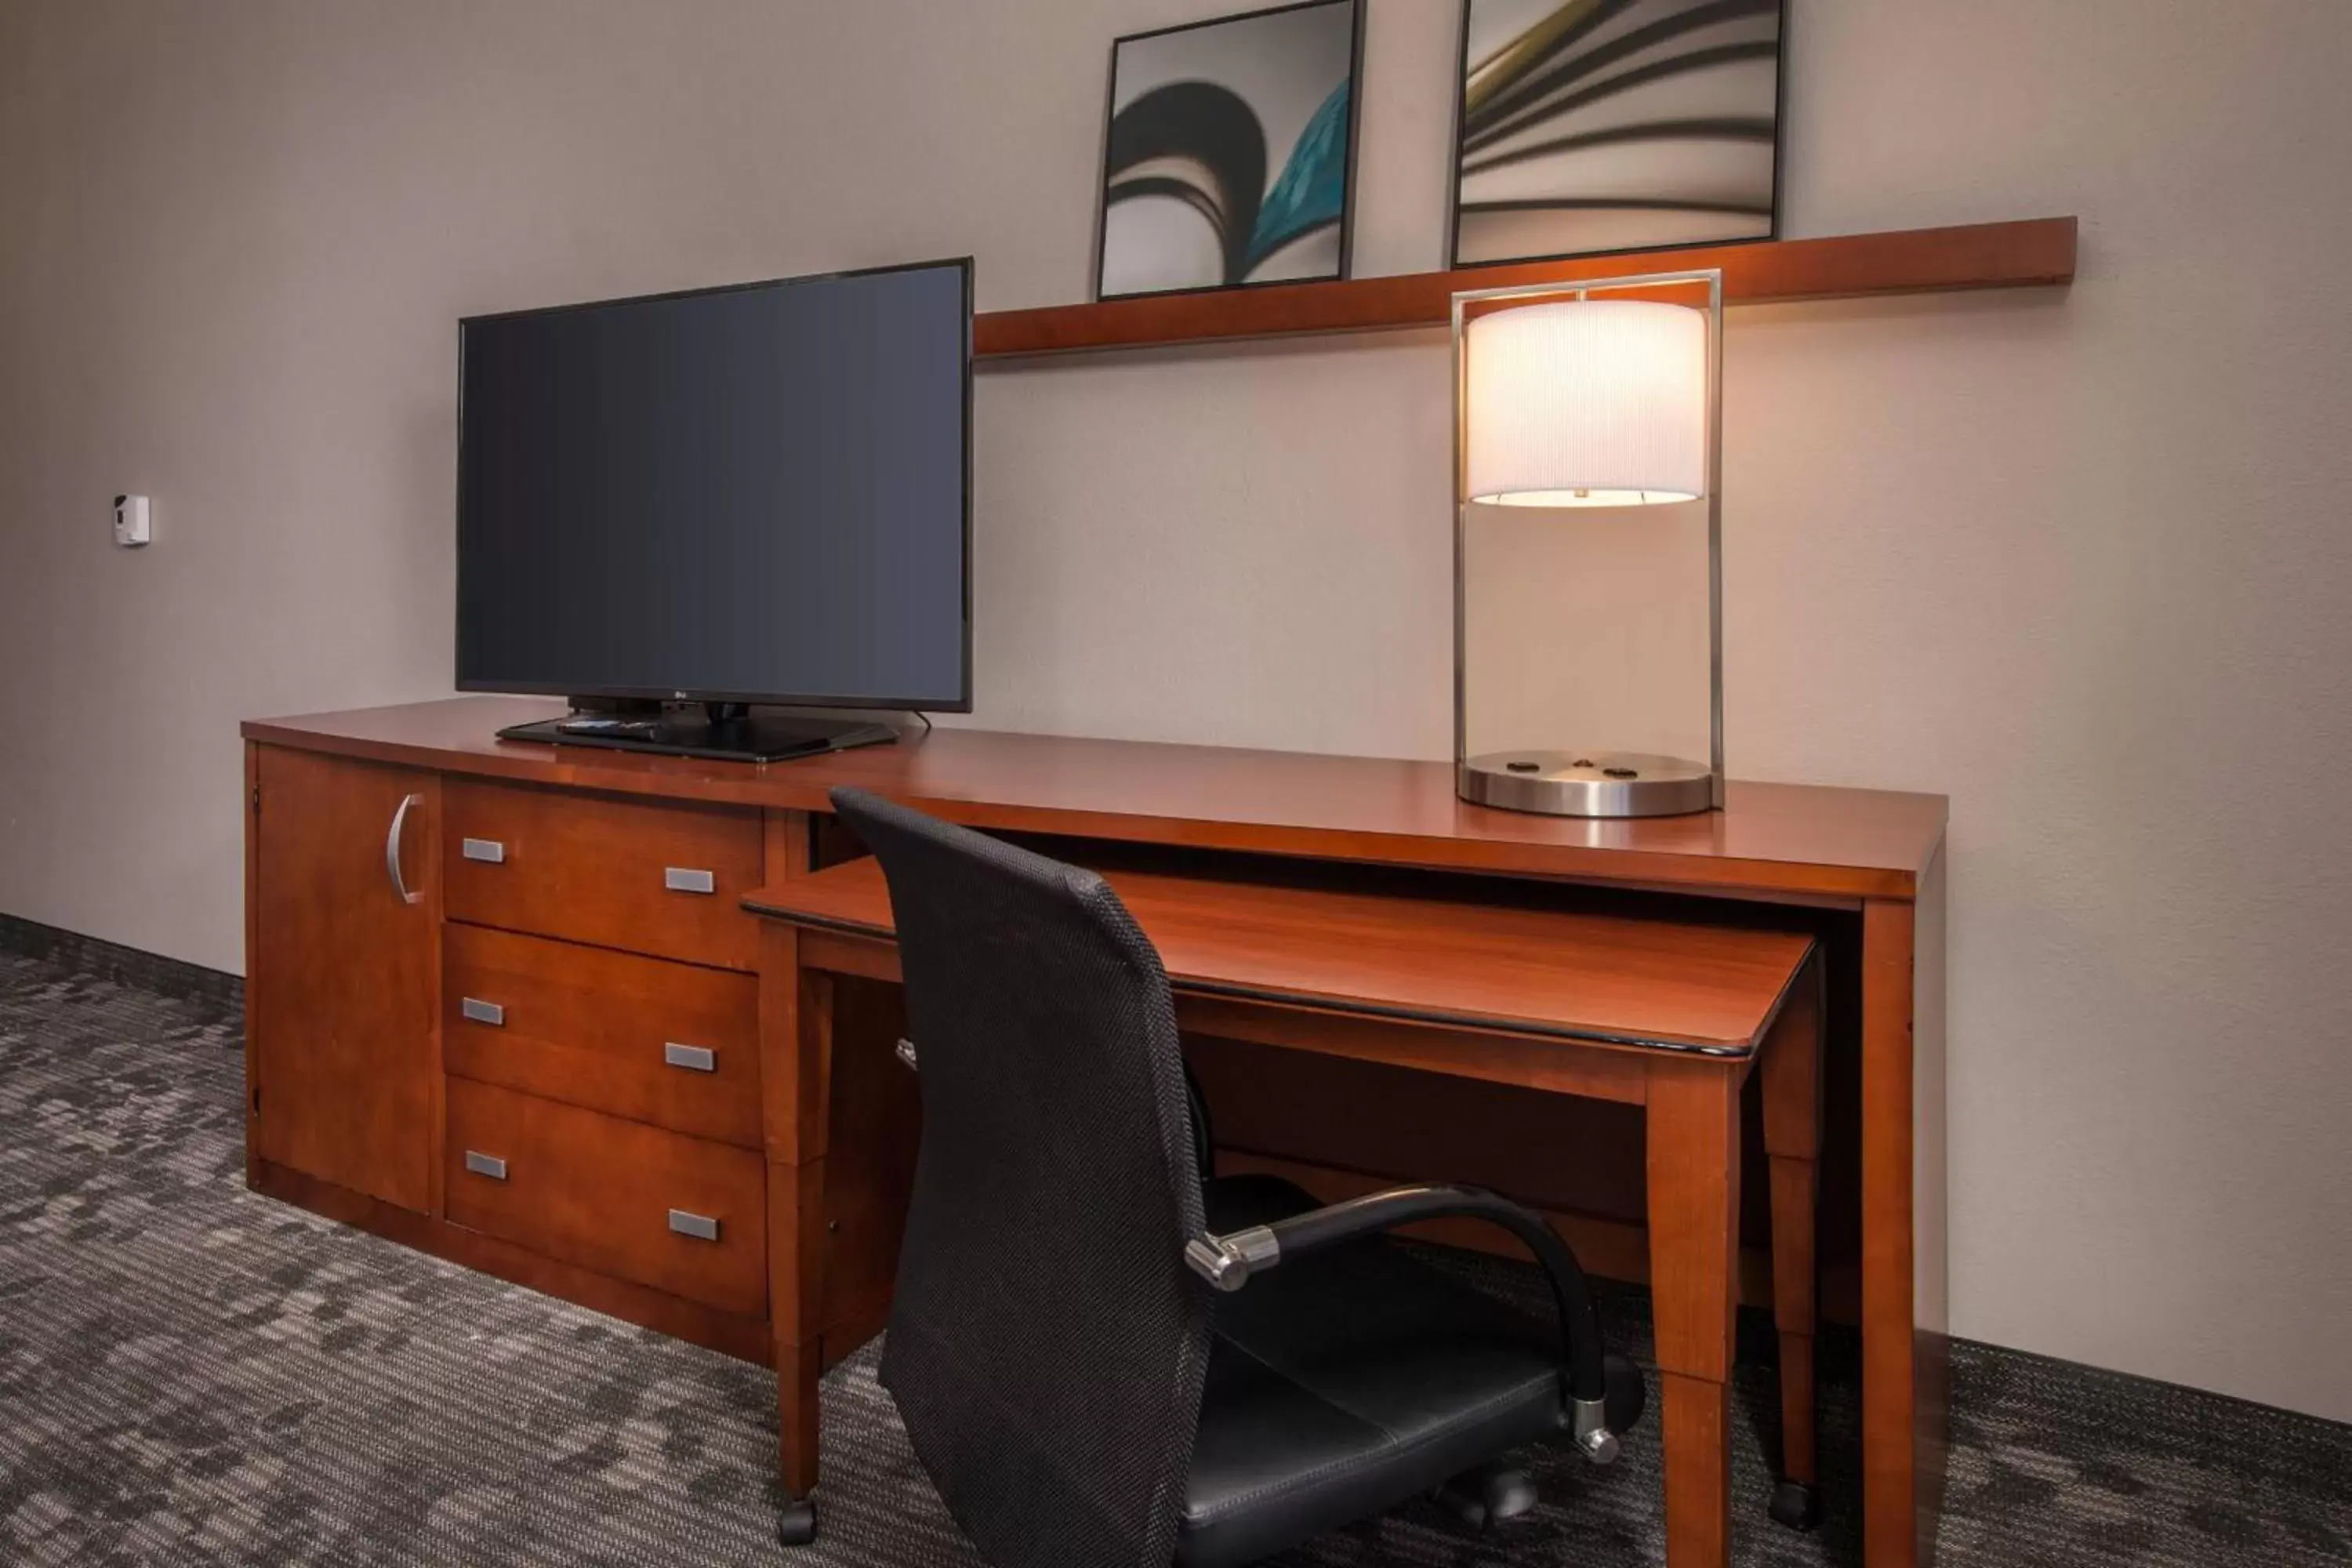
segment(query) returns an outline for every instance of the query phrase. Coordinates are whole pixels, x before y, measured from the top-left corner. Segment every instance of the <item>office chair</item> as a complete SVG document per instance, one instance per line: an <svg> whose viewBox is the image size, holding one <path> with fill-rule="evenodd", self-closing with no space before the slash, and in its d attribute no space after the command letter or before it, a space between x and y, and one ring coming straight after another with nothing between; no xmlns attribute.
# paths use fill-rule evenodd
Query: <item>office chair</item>
<svg viewBox="0 0 2352 1568"><path fill-rule="evenodd" d="M891 893L923 1113L920 1151L881 1367L919 1458L965 1533L996 1568L1213 1568L1252 1561L1448 1484L1460 1512L1474 1519L1512 1514L1534 1500L1525 1479L1496 1461L1513 1447L1564 1436L1604 1464L1644 1401L1639 1372L1604 1349L1583 1276L1570 1248L1535 1213L1472 1187L1414 1185L1325 1208L1290 1184L1258 1176L1203 1182L1212 1142L1183 1067L1169 984L1158 954L1102 878L848 788L832 803L879 860ZM1379 1233L1444 1215L1490 1220L1529 1245L1549 1277L1559 1321L1548 1326L1449 1278Z"/></svg>

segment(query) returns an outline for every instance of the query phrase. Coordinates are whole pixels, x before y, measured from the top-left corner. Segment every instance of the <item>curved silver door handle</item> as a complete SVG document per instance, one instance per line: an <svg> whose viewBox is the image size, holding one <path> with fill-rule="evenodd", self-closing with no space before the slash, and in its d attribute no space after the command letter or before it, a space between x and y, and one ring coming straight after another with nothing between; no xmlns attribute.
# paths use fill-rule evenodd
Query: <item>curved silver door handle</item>
<svg viewBox="0 0 2352 1568"><path fill-rule="evenodd" d="M411 793L403 798L391 822L386 839L385 853L386 867L393 887L404 904L414 905L421 901L422 894L409 890L402 872L401 857L405 818L411 808L422 803L422 795Z"/></svg>

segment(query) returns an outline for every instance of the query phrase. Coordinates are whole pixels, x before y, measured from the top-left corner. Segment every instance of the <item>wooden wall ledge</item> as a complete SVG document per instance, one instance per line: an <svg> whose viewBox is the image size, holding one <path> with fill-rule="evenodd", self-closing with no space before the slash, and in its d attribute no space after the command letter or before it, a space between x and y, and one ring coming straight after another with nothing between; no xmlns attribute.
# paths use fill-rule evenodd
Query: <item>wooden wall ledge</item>
<svg viewBox="0 0 2352 1568"><path fill-rule="evenodd" d="M2064 285L2075 275L2077 219L2062 217L1481 267L1453 271L1257 287L979 314L974 322L974 351L980 361L1293 335L1437 327L1449 324L1453 294L1471 289L1710 267L1723 268L1727 304L1764 303L1949 290Z"/></svg>

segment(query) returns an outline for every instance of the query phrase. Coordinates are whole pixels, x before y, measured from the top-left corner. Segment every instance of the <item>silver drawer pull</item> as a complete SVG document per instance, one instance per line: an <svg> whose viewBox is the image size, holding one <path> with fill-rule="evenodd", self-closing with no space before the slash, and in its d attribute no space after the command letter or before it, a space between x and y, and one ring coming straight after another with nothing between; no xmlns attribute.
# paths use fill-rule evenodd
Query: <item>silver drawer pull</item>
<svg viewBox="0 0 2352 1568"><path fill-rule="evenodd" d="M499 1181L506 1181L508 1173L507 1163L504 1159L468 1149L465 1154L465 1165L468 1172Z"/></svg>
<svg viewBox="0 0 2352 1568"><path fill-rule="evenodd" d="M492 1026L504 1026L504 1010L502 1005L471 997L462 997L461 1002L461 1014L467 1019Z"/></svg>
<svg viewBox="0 0 2352 1568"><path fill-rule="evenodd" d="M664 885L667 890L701 894L715 893L715 877L712 870L670 867L664 870Z"/></svg>
<svg viewBox="0 0 2352 1568"><path fill-rule="evenodd" d="M895 1053L898 1059L911 1070L919 1070L916 1047L910 1039L902 1037L896 1042Z"/></svg>
<svg viewBox="0 0 2352 1568"><path fill-rule="evenodd" d="M411 793L403 797L390 824L385 847L385 860L389 877L397 895L405 905L415 906L422 900L422 892L411 890L406 885L401 865L405 819L411 810L424 802L423 795Z"/></svg>
<svg viewBox="0 0 2352 1568"><path fill-rule="evenodd" d="M493 864L502 864L507 855L503 842L465 837L461 842L461 853L465 859Z"/></svg>
<svg viewBox="0 0 2352 1568"><path fill-rule="evenodd" d="M715 1072L715 1052L709 1048L671 1042L664 1045L664 1060L667 1066L705 1073Z"/></svg>
<svg viewBox="0 0 2352 1568"><path fill-rule="evenodd" d="M668 1211L668 1227L673 1232L694 1238L714 1242L719 1241L720 1226L718 1219L673 1208Z"/></svg>

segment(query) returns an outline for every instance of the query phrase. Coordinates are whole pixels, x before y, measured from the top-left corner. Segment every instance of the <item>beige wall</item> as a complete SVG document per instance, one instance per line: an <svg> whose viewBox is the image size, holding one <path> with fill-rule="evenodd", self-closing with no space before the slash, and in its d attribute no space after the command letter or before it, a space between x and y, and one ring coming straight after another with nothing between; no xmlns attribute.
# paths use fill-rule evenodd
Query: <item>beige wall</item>
<svg viewBox="0 0 2352 1568"><path fill-rule="evenodd" d="M2352 6L2340 0L1795 0L1785 226L1796 235L2074 212L2084 218L2083 278L2070 292L1744 310L1729 341L1729 754L1740 774L1942 791L1952 796L1949 1095L1953 1329L1970 1335L2352 1418L2352 991L2344 975L2352 882L2336 792L2347 778L2352 400L2342 262L2351 253ZM985 309L1083 297L1108 36L1219 8L1210 0L0 0L0 663L14 697L0 743L0 909L228 969L239 966L238 718L439 695L451 681L454 321L462 313L971 250ZM979 722L1001 726L1427 756L1447 749L1447 384L1443 344L1414 336L989 372L979 391ZM1374 0L1360 251L1366 271L1425 267L1439 254L1451 4ZM109 546L105 508L121 489L155 495L160 542L139 554Z"/></svg>

